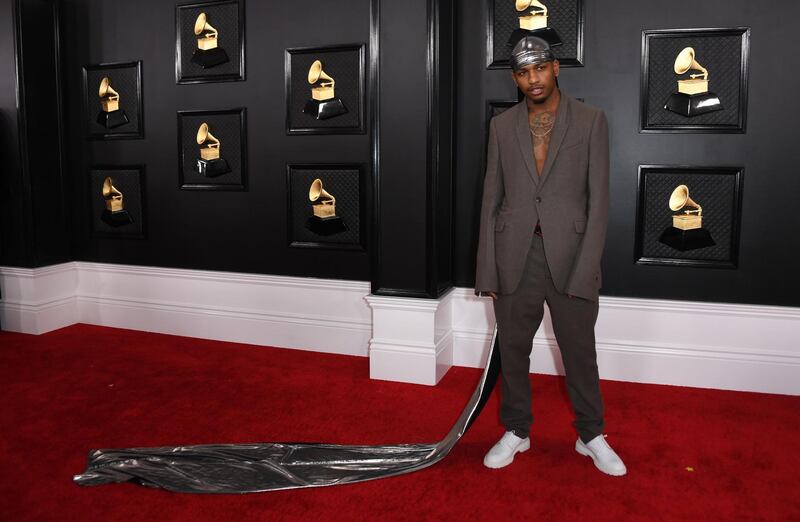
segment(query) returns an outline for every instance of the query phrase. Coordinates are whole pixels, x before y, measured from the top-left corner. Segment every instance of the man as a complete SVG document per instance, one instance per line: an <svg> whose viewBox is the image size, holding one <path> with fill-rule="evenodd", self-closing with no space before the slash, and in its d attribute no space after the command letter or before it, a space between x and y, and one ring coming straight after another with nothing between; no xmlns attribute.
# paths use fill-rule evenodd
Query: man
<svg viewBox="0 0 800 522"><path fill-rule="evenodd" d="M513 48L511 59L513 79L526 98L491 121L480 225L475 292L492 297L498 326L502 381L501 420L507 431L486 456L483 464L493 469L511 464L515 454L530 448L529 432L532 422L529 372L532 341L543 317L543 304L547 302L564 365L568 392L576 417L574 424L579 436L575 448L578 453L592 458L597 468L610 475L625 475L625 465L603 437L603 407L596 361L594 328L597 316L601 258L606 235L609 193L609 162L607 121L603 112L562 94L556 84L560 66L547 41L528 35Z"/></svg>

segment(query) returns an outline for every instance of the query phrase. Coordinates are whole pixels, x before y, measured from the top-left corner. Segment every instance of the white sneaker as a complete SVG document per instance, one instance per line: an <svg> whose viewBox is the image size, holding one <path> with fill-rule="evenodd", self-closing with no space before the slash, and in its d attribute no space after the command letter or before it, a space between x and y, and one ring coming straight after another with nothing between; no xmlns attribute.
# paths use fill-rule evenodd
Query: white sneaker
<svg viewBox="0 0 800 522"><path fill-rule="evenodd" d="M626 474L627 470L625 465L621 459L606 441L604 435L599 435L587 443L583 443L579 437L574 448L580 454L586 456L591 457L596 467L601 471L609 475L616 476L621 476Z"/></svg>
<svg viewBox="0 0 800 522"><path fill-rule="evenodd" d="M502 437L490 450L486 455L484 459L484 465L489 468L495 469L504 467L510 464L513 460L516 453L527 451L530 447L530 439L527 437L523 439L515 435L512 431L508 431Z"/></svg>

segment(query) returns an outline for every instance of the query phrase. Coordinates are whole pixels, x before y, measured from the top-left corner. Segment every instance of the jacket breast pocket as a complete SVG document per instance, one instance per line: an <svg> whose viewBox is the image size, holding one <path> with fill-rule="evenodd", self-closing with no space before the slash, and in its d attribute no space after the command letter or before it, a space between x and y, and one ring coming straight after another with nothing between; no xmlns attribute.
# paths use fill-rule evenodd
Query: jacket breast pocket
<svg viewBox="0 0 800 522"><path fill-rule="evenodd" d="M581 234L585 233L586 225L586 221L584 220L575 220L574 223L576 233Z"/></svg>

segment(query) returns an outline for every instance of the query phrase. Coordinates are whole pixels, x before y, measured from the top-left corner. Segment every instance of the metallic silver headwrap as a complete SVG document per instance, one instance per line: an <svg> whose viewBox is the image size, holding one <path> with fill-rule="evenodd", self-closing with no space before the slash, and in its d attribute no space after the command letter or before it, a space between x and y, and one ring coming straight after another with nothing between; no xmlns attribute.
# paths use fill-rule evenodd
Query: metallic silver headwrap
<svg viewBox="0 0 800 522"><path fill-rule="evenodd" d="M530 64L537 64L555 60L556 56L552 51L548 42L541 38L534 36L527 36L519 40L512 50L510 60L512 69L516 71Z"/></svg>
<svg viewBox="0 0 800 522"><path fill-rule="evenodd" d="M177 492L192 493L245 493L328 486L379 479L417 471L431 466L445 457L477 418L494 388L500 369L497 328L495 327L486 366L474 392L458 419L444 438L437 443L394 444L369 446L316 443L272 442L245 444L221 444L168 447L95 450L89 453L87 469L73 478L77 484L87 486L127 481Z"/></svg>

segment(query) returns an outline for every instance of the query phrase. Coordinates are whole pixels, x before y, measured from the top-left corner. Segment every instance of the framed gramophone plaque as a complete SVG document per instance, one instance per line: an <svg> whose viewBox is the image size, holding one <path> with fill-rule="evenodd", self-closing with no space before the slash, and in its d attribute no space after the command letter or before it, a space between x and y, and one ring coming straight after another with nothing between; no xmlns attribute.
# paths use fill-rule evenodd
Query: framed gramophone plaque
<svg viewBox="0 0 800 522"><path fill-rule="evenodd" d="M181 84L212 82L245 80L244 28L244 0L224 0L198 3L184 4L176 6L175 22L176 26L176 83Z"/></svg>
<svg viewBox="0 0 800 522"><path fill-rule="evenodd" d="M645 30L642 34L640 121L641 133L667 132L678 133L745 133L748 87L749 28L718 29Z"/></svg>
<svg viewBox="0 0 800 522"><path fill-rule="evenodd" d="M737 268L738 259L741 212L743 167L727 167L648 165L641 165L639 169L638 188L638 205L636 226L635 259L636 264L685 266L723 268Z"/></svg>
<svg viewBox="0 0 800 522"><path fill-rule="evenodd" d="M318 48L295 48L286 50L285 76L287 103L286 124L287 134L360 134L365 132L364 117L365 93L365 44L353 44Z"/></svg>
<svg viewBox="0 0 800 522"><path fill-rule="evenodd" d="M239 191L247 189L246 108L235 108L224 110L178 111L179 185L181 189L196 190L218 190Z"/></svg>
<svg viewBox="0 0 800 522"><path fill-rule="evenodd" d="M364 185L363 166L358 164L291 164L287 166L288 202L288 234L290 247L354 250L363 250L365 233L363 229L365 205L363 199L365 192Z"/></svg>
<svg viewBox="0 0 800 522"><path fill-rule="evenodd" d="M90 139L136 139L144 137L142 90L142 61L120 63L109 63L84 66L83 71L84 110L87 134Z"/></svg>
<svg viewBox="0 0 800 522"><path fill-rule="evenodd" d="M509 55L513 46L521 37L530 34L542 37L550 43L562 67L583 66L583 27L584 23L583 0L487 0L487 69L510 68Z"/></svg>
<svg viewBox="0 0 800 522"><path fill-rule="evenodd" d="M98 165L90 168L89 173L89 195L92 229L94 234L98 236L130 238L144 238L144 214L143 191L144 166L112 166Z"/></svg>

